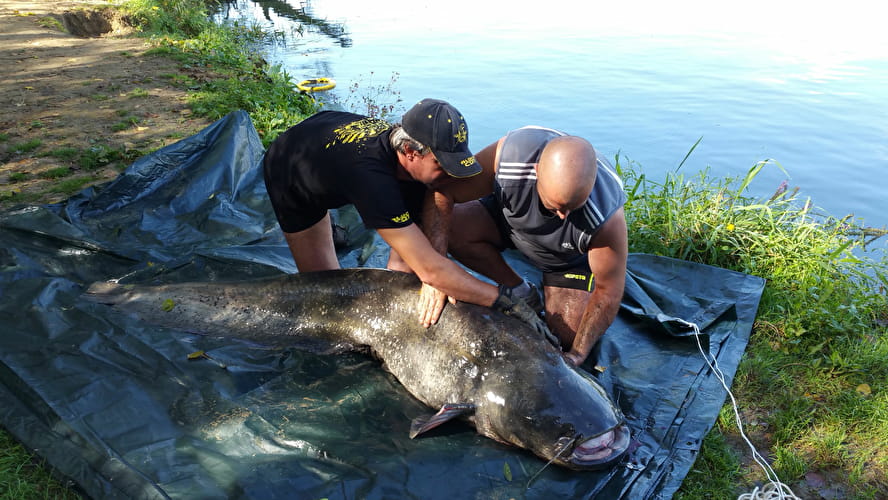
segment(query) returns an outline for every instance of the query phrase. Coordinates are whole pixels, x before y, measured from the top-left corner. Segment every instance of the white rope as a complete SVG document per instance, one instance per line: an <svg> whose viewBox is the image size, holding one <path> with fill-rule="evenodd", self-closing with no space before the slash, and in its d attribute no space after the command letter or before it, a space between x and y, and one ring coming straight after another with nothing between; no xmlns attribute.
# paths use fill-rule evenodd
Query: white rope
<svg viewBox="0 0 888 500"><path fill-rule="evenodd" d="M800 500L787 485L780 482L777 475L764 458L759 453L744 431L736 400L729 388L724 375L718 367L717 360L704 350L700 338L700 330L697 324L678 319L684 325L693 329L698 348L707 364L726 391L731 401L739 433L750 449L754 460L765 472L769 482L763 489L755 488L753 492L740 495L737 500Z"/></svg>
<svg viewBox="0 0 888 500"><path fill-rule="evenodd" d="M738 498L738 500L769 500L788 499L792 500L799 499L786 484L778 482L770 482L766 486L760 490L758 486L750 493L741 494Z"/></svg>

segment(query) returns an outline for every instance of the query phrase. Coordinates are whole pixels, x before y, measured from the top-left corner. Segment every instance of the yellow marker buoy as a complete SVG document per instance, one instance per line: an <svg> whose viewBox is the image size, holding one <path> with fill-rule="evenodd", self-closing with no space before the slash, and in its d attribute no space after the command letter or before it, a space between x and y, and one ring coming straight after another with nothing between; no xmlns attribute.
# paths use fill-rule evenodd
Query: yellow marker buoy
<svg viewBox="0 0 888 500"><path fill-rule="evenodd" d="M336 83L333 79L325 78L316 78L314 79L308 79L302 81L296 85L297 89L304 92L310 92L324 91L332 89L335 87Z"/></svg>

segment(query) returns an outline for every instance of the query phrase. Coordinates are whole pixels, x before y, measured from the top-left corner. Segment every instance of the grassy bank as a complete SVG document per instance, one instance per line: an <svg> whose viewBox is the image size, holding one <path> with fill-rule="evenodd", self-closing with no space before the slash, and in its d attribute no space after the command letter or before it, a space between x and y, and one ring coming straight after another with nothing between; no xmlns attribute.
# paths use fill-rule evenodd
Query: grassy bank
<svg viewBox="0 0 888 500"><path fill-rule="evenodd" d="M804 497L878 499L888 496L888 341L888 259L884 246L871 250L886 231L867 228L849 217L836 218L822 212L785 185L777 186L773 195L763 200L748 196L747 189L763 168L781 168L775 162L764 161L754 165L743 179L711 179L705 171L689 178L674 172L661 181L647 178L637 166L619 165L630 198L626 206L632 251L665 255L740 271L768 279L749 346L732 387L739 402L742 428L782 481ZM753 482L766 480L765 472L751 460L731 407L725 406L679 496L684 499L729 498L752 489Z"/></svg>
<svg viewBox="0 0 888 500"><path fill-rule="evenodd" d="M277 32L269 32L258 26L236 21L219 24L212 21L208 16L207 3L196 0L130 0L122 4L121 10L129 14L132 20L155 47L150 53L175 58L186 68L197 66L209 69L215 74L210 80L202 83L184 79L183 84L190 88L189 104L196 114L217 120L233 110L242 109L249 113L263 143L267 145L284 130L319 109L319 105L310 97L298 91L293 77L278 65L270 65L262 56L262 45L286 41L287 34Z"/></svg>
<svg viewBox="0 0 888 500"><path fill-rule="evenodd" d="M705 172L685 177L677 171L660 179L650 179L640 166L617 161L630 198L626 206L632 251L666 255L753 274L768 279L751 340L733 385L739 405L742 429L784 482L804 497L875 499L888 497L888 362L888 300L888 257L883 249L870 251L881 232L863 227L859 221L826 215L788 186L775 186L774 194L761 200L747 193L762 168L780 168L775 162L759 162L741 179L713 179ZM246 25L210 23L201 2L140 0L122 4L158 55L175 58L184 69L200 67L213 78L195 80L188 70L174 76L188 90L192 112L215 119L235 109L247 109L265 145L287 127L316 109L316 103L295 91L293 79L282 68L266 64L253 48L283 36ZM765 479L765 474L751 459L731 407L726 405L677 497L685 499L734 498ZM0 498L61 498L77 496L72 490L52 481L21 447L0 433Z"/></svg>

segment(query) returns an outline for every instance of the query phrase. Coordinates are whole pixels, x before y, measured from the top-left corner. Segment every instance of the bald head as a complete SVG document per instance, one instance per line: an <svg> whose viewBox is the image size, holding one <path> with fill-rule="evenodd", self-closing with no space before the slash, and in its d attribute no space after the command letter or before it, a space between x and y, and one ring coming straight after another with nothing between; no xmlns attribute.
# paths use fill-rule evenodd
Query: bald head
<svg viewBox="0 0 888 500"><path fill-rule="evenodd" d="M543 150L537 168L537 187L540 198L546 208L555 212L563 219L571 211L581 207L590 194L594 185L597 173L596 152L590 143L582 138L574 136L565 136L552 139Z"/></svg>

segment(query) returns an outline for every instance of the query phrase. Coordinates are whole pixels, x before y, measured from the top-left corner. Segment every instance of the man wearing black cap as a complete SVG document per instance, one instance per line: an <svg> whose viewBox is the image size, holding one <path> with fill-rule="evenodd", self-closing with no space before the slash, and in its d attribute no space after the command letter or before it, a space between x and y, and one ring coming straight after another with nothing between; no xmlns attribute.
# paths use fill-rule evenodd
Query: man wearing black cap
<svg viewBox="0 0 888 500"><path fill-rule="evenodd" d="M304 272L339 268L328 210L352 203L367 227L375 229L391 248L388 268L416 273L424 284L420 304L420 321L426 326L437 322L447 298L493 307L518 317L548 335L548 330L535 312L519 299L512 299L508 289L491 285L473 277L445 256L450 213L455 201L469 201L459 198L459 179L475 176L481 169L468 147L468 134L465 120L453 106L441 100L424 99L404 114L401 125L392 125L382 120L346 112L324 111L311 116L280 135L269 148L264 159L265 183L278 220L299 271Z"/></svg>

